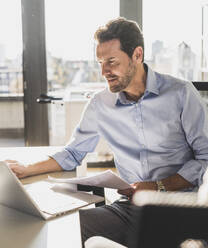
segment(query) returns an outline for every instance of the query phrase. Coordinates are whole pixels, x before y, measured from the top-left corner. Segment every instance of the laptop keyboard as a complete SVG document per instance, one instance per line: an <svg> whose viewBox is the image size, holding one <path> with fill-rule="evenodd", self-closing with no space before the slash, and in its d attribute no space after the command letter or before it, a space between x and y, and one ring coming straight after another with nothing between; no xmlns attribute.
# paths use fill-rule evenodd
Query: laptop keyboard
<svg viewBox="0 0 208 248"><path fill-rule="evenodd" d="M70 196L76 193L72 193L68 192L61 193L56 191L55 193L53 190L53 185L47 182L37 182L39 183L35 183L28 186L26 186L26 190L37 205L41 211L45 212L49 214L56 214L61 213L87 205L88 205L88 203L72 196Z"/></svg>

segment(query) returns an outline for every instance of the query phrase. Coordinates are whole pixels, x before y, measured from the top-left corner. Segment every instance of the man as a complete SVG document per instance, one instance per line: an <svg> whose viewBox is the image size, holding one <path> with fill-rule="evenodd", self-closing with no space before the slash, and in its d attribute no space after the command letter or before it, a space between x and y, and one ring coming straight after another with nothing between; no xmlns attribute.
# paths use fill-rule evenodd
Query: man
<svg viewBox="0 0 208 248"><path fill-rule="evenodd" d="M94 95L87 107L84 114L69 143L61 152L55 154L47 160L25 167L15 162L10 162L10 166L19 178L40 173L62 170L70 170L81 164L82 160L88 152L92 152L95 148L100 136L104 137L109 144L114 154L115 164L122 178L132 184L132 188L120 191L121 194L130 198L136 190L146 190L189 191L196 190L201 183L203 175L207 167L208 153L208 130L205 106L199 94L191 83L167 75L163 75L153 71L143 62L144 56L144 47L143 36L137 24L122 17L109 22L106 26L98 29L94 36L97 41L97 59L101 66L102 73L108 83L108 88ZM100 235L126 245L126 230L132 228L129 219L134 208L128 200L121 199L109 206L80 211L82 234L83 243L87 238L96 235Z"/></svg>

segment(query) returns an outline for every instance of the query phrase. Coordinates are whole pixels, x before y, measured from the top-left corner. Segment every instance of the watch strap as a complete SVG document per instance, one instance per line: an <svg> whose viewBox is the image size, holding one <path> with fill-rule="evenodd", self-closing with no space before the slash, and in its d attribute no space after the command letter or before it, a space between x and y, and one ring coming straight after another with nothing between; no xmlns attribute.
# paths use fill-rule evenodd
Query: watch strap
<svg viewBox="0 0 208 248"><path fill-rule="evenodd" d="M156 181L157 186L157 190L161 192L166 192L167 191L162 181L161 180L157 180L159 181Z"/></svg>

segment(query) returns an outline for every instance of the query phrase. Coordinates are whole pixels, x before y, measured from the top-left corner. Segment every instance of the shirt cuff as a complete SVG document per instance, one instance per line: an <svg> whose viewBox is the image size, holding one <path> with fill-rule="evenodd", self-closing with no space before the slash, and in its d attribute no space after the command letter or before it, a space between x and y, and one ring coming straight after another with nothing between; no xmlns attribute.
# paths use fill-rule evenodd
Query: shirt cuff
<svg viewBox="0 0 208 248"><path fill-rule="evenodd" d="M73 170L78 164L70 153L71 152L65 151L67 150L64 150L60 151L56 153L51 156L50 157L54 159L62 168L64 170Z"/></svg>

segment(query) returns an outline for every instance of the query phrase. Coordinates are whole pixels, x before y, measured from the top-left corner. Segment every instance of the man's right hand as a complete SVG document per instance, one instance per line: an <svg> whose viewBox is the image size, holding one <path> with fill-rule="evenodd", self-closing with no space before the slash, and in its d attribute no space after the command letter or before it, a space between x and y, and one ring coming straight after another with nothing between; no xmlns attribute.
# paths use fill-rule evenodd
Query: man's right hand
<svg viewBox="0 0 208 248"><path fill-rule="evenodd" d="M9 166L14 173L15 173L18 178L22 178L35 175L51 172L61 171L63 170L61 166L52 158L48 158L48 159L34 163L30 164L29 166L25 166L19 162L15 160L5 160L5 161Z"/></svg>
<svg viewBox="0 0 208 248"><path fill-rule="evenodd" d="M29 176L29 174L27 172L27 167L22 164L19 162L15 160L5 160L5 161L10 168L13 172L18 178L23 178Z"/></svg>

